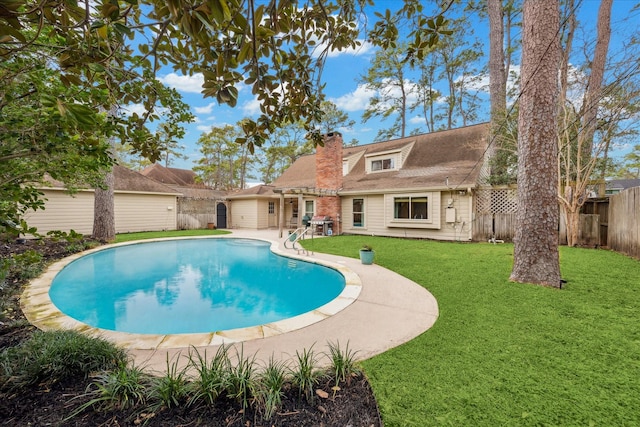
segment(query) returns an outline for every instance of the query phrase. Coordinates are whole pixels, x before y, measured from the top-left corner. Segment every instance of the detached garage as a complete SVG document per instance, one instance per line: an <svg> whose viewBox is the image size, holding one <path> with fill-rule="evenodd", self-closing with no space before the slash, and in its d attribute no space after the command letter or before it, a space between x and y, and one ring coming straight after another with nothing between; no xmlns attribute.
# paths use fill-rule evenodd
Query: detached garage
<svg viewBox="0 0 640 427"><path fill-rule="evenodd" d="M182 194L169 187L139 173L120 166L114 166L115 187L114 193L116 233L144 231L176 230L177 197ZM27 213L24 218L30 226L37 227L39 233L44 234L53 230L58 230L68 232L72 229L79 233L90 235L93 230L94 204L94 189L81 190L70 196L60 182L51 181L51 187L44 187L40 189L45 195L45 209Z"/></svg>

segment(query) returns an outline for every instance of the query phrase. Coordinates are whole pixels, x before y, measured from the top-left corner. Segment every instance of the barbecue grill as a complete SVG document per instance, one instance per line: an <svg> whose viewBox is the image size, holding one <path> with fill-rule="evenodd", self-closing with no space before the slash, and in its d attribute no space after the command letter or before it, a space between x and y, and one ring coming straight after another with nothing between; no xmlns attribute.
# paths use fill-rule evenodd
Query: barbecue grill
<svg viewBox="0 0 640 427"><path fill-rule="evenodd" d="M330 235L329 230L333 231L332 228L333 220L328 216L317 215L312 217L311 221L309 223L313 228L314 234L326 235Z"/></svg>

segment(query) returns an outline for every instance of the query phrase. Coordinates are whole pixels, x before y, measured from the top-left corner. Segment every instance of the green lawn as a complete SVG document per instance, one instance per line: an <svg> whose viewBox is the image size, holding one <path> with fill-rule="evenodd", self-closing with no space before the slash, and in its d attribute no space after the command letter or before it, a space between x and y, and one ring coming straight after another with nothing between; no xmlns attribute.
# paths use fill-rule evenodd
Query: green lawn
<svg viewBox="0 0 640 427"><path fill-rule="evenodd" d="M376 249L376 263L404 275L428 289L438 300L440 316L433 328L406 344L363 362L381 408L385 426L418 426L441 425L464 426L640 426L640 262L609 251L561 247L562 277L569 282L560 290L509 282L513 245L471 244L349 236L304 241L318 251L354 257L364 242Z"/></svg>
<svg viewBox="0 0 640 427"><path fill-rule="evenodd" d="M117 243L144 239L165 238L173 237L194 236L216 235L229 234L229 231L221 230L195 229L197 230L181 230L169 231L147 232L140 232L117 234L115 242Z"/></svg>

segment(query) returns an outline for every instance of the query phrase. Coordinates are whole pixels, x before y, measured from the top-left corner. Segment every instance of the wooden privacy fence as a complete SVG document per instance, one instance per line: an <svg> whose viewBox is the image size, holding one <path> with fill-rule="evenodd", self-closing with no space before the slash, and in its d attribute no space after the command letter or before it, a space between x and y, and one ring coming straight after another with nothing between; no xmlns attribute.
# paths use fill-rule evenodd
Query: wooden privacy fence
<svg viewBox="0 0 640 427"><path fill-rule="evenodd" d="M177 201L177 229L181 230L192 229L204 229L208 227L208 224L215 224L216 220L216 201L212 199L204 199L182 198L179 197Z"/></svg>
<svg viewBox="0 0 640 427"><path fill-rule="evenodd" d="M476 210L473 225L473 241L486 241L493 239L508 241L513 241L516 229L517 189L512 186L504 187L487 187L478 189L476 193ZM607 245L607 232L608 218L607 200L586 202L579 220L578 245L595 247ZM560 211L559 244L567 244L567 234L564 216Z"/></svg>
<svg viewBox="0 0 640 427"><path fill-rule="evenodd" d="M609 248L636 258L640 258L640 187L633 187L610 197L609 202L609 213L608 244Z"/></svg>

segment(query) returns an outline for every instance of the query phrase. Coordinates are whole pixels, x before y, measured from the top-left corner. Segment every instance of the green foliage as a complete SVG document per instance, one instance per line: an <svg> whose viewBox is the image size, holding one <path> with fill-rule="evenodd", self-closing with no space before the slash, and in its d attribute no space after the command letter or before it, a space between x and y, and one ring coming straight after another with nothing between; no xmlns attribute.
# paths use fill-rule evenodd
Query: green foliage
<svg viewBox="0 0 640 427"><path fill-rule="evenodd" d="M353 376L361 373L360 368L357 366L356 359L357 352L349 348L348 342L344 350L340 348L339 342L330 342L328 343L329 349L328 355L331 361L331 368L330 368L335 380L335 386L339 386L341 382L346 383L349 385Z"/></svg>
<svg viewBox="0 0 640 427"><path fill-rule="evenodd" d="M287 370L284 362L278 362L271 356L267 365L260 374L257 381L258 387L257 398L262 408L265 420L270 420L275 414L281 406L284 393L283 391L287 377Z"/></svg>
<svg viewBox="0 0 640 427"><path fill-rule="evenodd" d="M337 236L330 239L318 239L313 243L315 250L354 258L361 243L370 242L378 248L378 263L409 278L429 290L438 300L439 318L431 329L408 343L362 362L375 393L386 426L472 425L477 426L515 425L634 425L640 422L634 398L640 393L640 344L635 326L640 320L640 281L640 262L610 251L560 247L561 274L567 282L561 290L509 282L514 245L468 244L362 236Z"/></svg>
<svg viewBox="0 0 640 427"><path fill-rule="evenodd" d="M97 374L92 384L92 388L89 388L85 394L79 397L89 398L89 400L74 410L69 419L79 414L90 407L96 410L125 410L134 407L139 407L147 404L149 386L151 383L151 377L142 368L135 366L122 363L116 369L109 371L103 371Z"/></svg>
<svg viewBox="0 0 640 427"><path fill-rule="evenodd" d="M313 348L310 349L304 349L301 353L296 350L296 365L292 368L291 373L292 383L298 388L300 395L305 397L308 402L313 402L314 398L314 388L323 374L324 373L316 368L317 362Z"/></svg>
<svg viewBox="0 0 640 427"><path fill-rule="evenodd" d="M11 255L5 262L5 267L9 265L9 274L15 277L19 280L28 280L38 276L43 270L45 265L42 254L34 250L30 249L22 253Z"/></svg>
<svg viewBox="0 0 640 427"><path fill-rule="evenodd" d="M147 232L139 232L118 234L115 241L116 243L139 240L159 238L194 236L213 235L219 235L230 234L230 232L225 230L214 230L204 229L202 230L175 230L169 231Z"/></svg>
<svg viewBox="0 0 640 427"><path fill-rule="evenodd" d="M210 405L214 403L218 397L224 394L227 386L227 377L230 371L230 361L228 357L228 347L222 344L217 350L213 358L208 360L206 352L202 355L194 347L189 353L189 366L197 372L197 376L191 381L190 388L190 397L188 403L189 406L196 405L201 402L206 405Z"/></svg>
<svg viewBox="0 0 640 427"><path fill-rule="evenodd" d="M251 399L255 394L257 387L255 379L255 356L251 358L245 358L243 352L243 347L241 346L239 351L236 347L236 353L234 363L231 364L227 377L226 386L227 396L236 400L241 404L243 409L248 407Z"/></svg>
<svg viewBox="0 0 640 427"><path fill-rule="evenodd" d="M188 399L188 394L189 390L187 372L186 368L180 368L178 359L171 361L167 354L166 369L162 376L154 377L151 382L150 399L154 402L153 409L158 409L163 407L172 408L182 406Z"/></svg>
<svg viewBox="0 0 640 427"><path fill-rule="evenodd" d="M37 331L26 341L15 347L7 348L0 353L0 389L20 389L37 384L50 385L57 382L78 377L85 378L95 371L115 369L126 361L126 353L121 349L103 339L97 338L91 338L73 331L61 331L43 332Z"/></svg>
<svg viewBox="0 0 640 427"><path fill-rule="evenodd" d="M209 132L201 135L197 142L200 147L200 151L203 156L193 170L198 173L200 181L213 188L227 190L239 188L243 188L248 177L248 171L252 162L246 145L240 145L235 142L240 134L240 126L227 126L219 128L214 128Z"/></svg>

